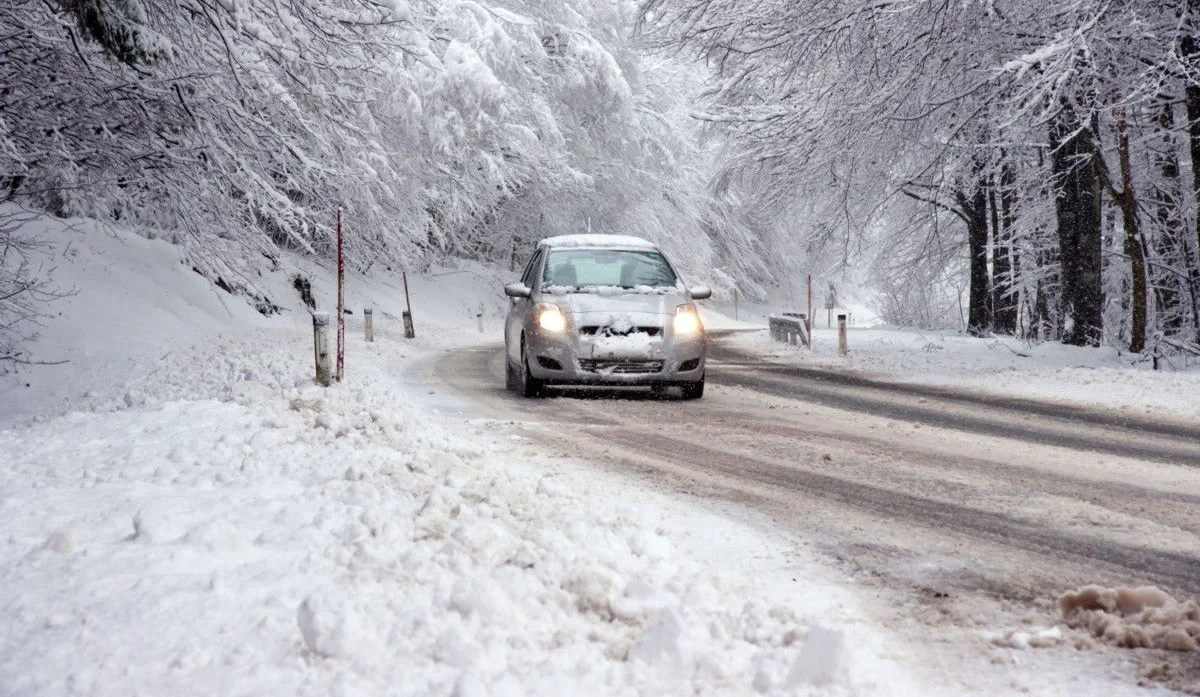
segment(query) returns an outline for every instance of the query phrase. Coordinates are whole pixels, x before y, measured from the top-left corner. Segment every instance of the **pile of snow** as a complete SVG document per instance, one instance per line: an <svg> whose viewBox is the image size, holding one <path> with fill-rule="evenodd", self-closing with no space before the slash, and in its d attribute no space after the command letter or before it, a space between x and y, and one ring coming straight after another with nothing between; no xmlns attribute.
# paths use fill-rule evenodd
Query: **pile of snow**
<svg viewBox="0 0 1200 697"><path fill-rule="evenodd" d="M596 337L593 343L595 356L607 358L612 357L616 358L637 357L661 354L661 339L640 331L636 331L626 334L604 335Z"/></svg>
<svg viewBox="0 0 1200 697"><path fill-rule="evenodd" d="M1197 651L1200 638L1200 606L1193 599L1182 603L1157 587L1117 588L1106 588L1098 586L1087 586L1077 591L1065 593L1057 600L1063 617L1069 627L1086 630L1106 643L1127 648L1159 648L1174 651Z"/></svg>

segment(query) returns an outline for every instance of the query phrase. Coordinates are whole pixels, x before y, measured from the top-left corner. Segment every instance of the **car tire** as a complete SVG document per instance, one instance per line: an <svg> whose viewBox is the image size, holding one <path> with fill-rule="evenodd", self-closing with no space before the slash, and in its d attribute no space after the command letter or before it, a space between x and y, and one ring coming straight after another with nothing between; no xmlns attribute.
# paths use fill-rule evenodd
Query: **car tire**
<svg viewBox="0 0 1200 697"><path fill-rule="evenodd" d="M681 385L682 397L685 400L693 400L701 398L704 394L705 378L702 376L699 380Z"/></svg>
<svg viewBox="0 0 1200 697"><path fill-rule="evenodd" d="M508 354L506 350L505 357L505 374L506 382L505 386L508 391L517 391L519 388L519 381L517 372L512 363L508 358Z"/></svg>
<svg viewBox="0 0 1200 697"><path fill-rule="evenodd" d="M522 378L520 381L520 391L523 396L527 398L537 398L543 396L544 392L544 382L534 377L531 373L529 366L529 359L524 338L522 336L520 353Z"/></svg>

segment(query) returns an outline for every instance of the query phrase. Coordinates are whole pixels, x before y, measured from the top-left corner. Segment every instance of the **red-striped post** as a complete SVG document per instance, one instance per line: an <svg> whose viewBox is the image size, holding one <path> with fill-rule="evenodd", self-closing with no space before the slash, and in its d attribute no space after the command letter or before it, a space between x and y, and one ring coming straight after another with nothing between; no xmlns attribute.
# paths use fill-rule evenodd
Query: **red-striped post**
<svg viewBox="0 0 1200 697"><path fill-rule="evenodd" d="M402 312L402 316L404 327L405 337L410 339L415 337L415 331L412 316L407 277L407 271L402 273L406 305L406 310Z"/></svg>
<svg viewBox="0 0 1200 697"><path fill-rule="evenodd" d="M345 317L344 312L344 265L343 246L342 209L338 207L336 227L337 233L337 256L338 284L337 307L338 323L337 340L336 380L342 381L344 374Z"/></svg>
<svg viewBox="0 0 1200 697"><path fill-rule="evenodd" d="M810 272L807 276L807 285L808 311L806 315L806 332L811 342L813 324L812 281L812 276Z"/></svg>

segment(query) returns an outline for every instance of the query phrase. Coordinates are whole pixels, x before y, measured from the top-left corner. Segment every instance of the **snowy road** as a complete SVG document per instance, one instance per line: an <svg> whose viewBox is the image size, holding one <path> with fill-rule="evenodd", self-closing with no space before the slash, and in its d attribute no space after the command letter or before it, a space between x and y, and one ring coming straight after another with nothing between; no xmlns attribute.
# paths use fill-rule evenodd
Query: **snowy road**
<svg viewBox="0 0 1200 697"><path fill-rule="evenodd" d="M1122 414L1074 412L1061 406L977 396L932 388L886 383L783 365L764 366L717 343L709 367L709 394L700 402L660 401L638 392L614 396L600 391L566 391L561 398L522 400L504 392L502 354L493 347L449 352L429 369L436 378L471 400L486 417L515 421L531 439L551 449L599 455L591 459L667 491L685 494L771 521L775 531L790 534L892 598L896 625L911 622L913 606L928 611L919 622L964 627L979 623L980 613L997 617L1042 614L1053 623L1055 597L1081 585L1154 585L1187 598L1200 593L1200 430L1185 424L1141 423Z"/></svg>

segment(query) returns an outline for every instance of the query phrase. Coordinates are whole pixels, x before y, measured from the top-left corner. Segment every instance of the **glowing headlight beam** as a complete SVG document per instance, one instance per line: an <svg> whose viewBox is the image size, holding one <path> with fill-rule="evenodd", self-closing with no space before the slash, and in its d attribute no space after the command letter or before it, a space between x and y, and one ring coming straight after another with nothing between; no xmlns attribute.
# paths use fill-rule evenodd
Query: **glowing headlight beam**
<svg viewBox="0 0 1200 697"><path fill-rule="evenodd" d="M551 332L562 332L566 330L567 326L567 321L565 316L561 309L556 305L552 304L543 304L538 307L537 321L540 327L544 330Z"/></svg>
<svg viewBox="0 0 1200 697"><path fill-rule="evenodd" d="M684 304L677 307L673 322L673 329L675 334L694 334L699 332L702 328L699 316L694 305L690 304Z"/></svg>

